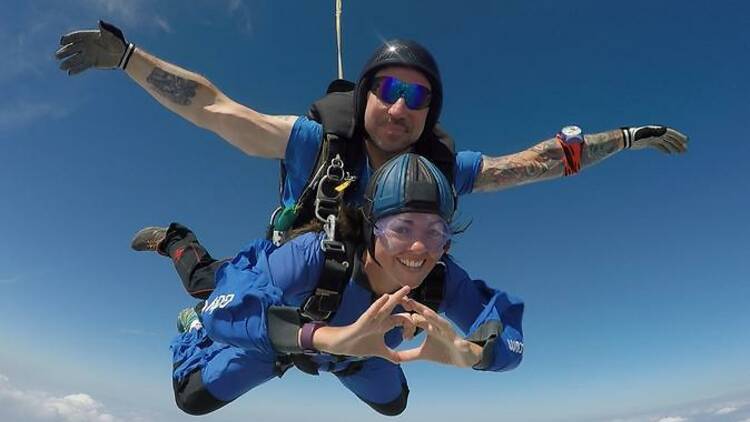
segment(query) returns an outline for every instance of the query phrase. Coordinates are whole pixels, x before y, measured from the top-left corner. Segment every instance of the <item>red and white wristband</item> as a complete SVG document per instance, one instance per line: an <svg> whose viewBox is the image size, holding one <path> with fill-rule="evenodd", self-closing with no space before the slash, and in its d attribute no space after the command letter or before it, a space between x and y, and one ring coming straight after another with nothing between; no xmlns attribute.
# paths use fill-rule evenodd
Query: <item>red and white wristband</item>
<svg viewBox="0 0 750 422"><path fill-rule="evenodd" d="M564 156L564 173L563 171L564 176L570 176L579 172L581 167L582 157L582 152L584 141L581 129L576 126L566 126L555 136L563 150Z"/></svg>

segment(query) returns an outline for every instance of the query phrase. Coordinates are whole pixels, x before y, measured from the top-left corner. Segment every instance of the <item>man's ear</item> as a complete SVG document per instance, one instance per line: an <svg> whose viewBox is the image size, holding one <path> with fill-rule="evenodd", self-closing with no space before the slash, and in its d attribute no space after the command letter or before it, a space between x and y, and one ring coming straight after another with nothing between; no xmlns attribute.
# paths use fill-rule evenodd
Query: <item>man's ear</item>
<svg viewBox="0 0 750 422"><path fill-rule="evenodd" d="M444 254L450 253L449 252L451 244L451 240L449 240L444 247Z"/></svg>

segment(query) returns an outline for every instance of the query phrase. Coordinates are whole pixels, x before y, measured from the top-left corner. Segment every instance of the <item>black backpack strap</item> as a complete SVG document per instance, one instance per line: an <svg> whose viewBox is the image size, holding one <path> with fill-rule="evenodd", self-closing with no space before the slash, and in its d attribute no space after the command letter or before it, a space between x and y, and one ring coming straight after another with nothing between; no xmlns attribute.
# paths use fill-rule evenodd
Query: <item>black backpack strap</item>
<svg viewBox="0 0 750 422"><path fill-rule="evenodd" d="M336 80L330 84L326 95L313 103L308 113L309 118L322 124L325 134L333 134L343 138L348 139L352 137L354 130L353 93L354 83L343 80ZM347 87L351 87L349 91L344 91Z"/></svg>
<svg viewBox="0 0 750 422"><path fill-rule="evenodd" d="M312 186L317 182L315 175L338 155L344 162L344 171L351 174L352 156L351 139L354 133L353 93L354 83L339 79L334 81L329 85L326 96L313 103L308 113L309 118L320 123L323 128L323 136L313 172L308 179L306 186Z"/></svg>
<svg viewBox="0 0 750 422"><path fill-rule="evenodd" d="M279 207L272 216L269 237L276 243L283 241L284 232L308 222L314 217L325 220L326 216L337 211L342 195L334 189L340 186L347 177L351 183L354 179L348 175L356 174L356 167L361 159L361 145L352 145L351 139L354 133L353 92L355 84L349 81L338 79L329 84L326 96L313 103L307 114L309 118L322 124L323 136L313 169L306 182L305 187L294 208L286 209ZM344 163L343 172L338 178L334 175L322 184L331 163L337 156ZM286 169L282 161L281 168L280 192L282 193L286 175Z"/></svg>
<svg viewBox="0 0 750 422"><path fill-rule="evenodd" d="M303 372L312 375L318 375L319 365L312 360L311 356L303 354L292 354L288 355L288 359L290 359L294 366Z"/></svg>
<svg viewBox="0 0 750 422"><path fill-rule="evenodd" d="M314 209L314 215L317 219L325 222L326 238L321 241L321 249L324 254L324 264L318 284L313 294L305 302L302 308L303 315L314 320L329 320L339 306L343 291L351 276L352 268L353 247L337 240L336 219L343 197L342 188L354 181L351 165L352 150L351 139L354 131L353 98L352 90L355 84L344 80L336 80L329 85L326 96L314 103L308 115L323 125L324 135L318 157L315 173L320 173L325 167L324 174L314 174L307 184L306 191L311 191L314 185L316 193L313 206L305 202L307 198L300 198L301 206Z"/></svg>
<svg viewBox="0 0 750 422"><path fill-rule="evenodd" d="M439 312L440 306L443 302L445 285L445 263L441 261L438 261L434 268L426 277L423 282L415 291L412 297L419 302L427 306L436 312Z"/></svg>
<svg viewBox="0 0 750 422"><path fill-rule="evenodd" d="M337 92L353 92L356 86L356 83L343 79L336 79L329 84L326 91L326 94Z"/></svg>
<svg viewBox="0 0 750 422"><path fill-rule="evenodd" d="M313 293L304 303L301 309L302 315L312 320L327 321L333 316L339 305L343 296L343 292L352 274L354 247L350 244L334 240L324 239L321 242L321 249L324 254L324 263L318 283Z"/></svg>

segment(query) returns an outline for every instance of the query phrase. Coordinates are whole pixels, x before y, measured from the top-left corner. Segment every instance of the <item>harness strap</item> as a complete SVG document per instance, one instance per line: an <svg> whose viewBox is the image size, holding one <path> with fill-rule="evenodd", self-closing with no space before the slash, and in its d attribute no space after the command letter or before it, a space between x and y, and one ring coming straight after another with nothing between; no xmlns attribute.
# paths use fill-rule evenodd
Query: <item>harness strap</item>
<svg viewBox="0 0 750 422"><path fill-rule="evenodd" d="M314 214L320 221L327 222L330 216L336 217L342 201L343 193L336 189L340 185L346 180L353 178L347 174L344 167L344 163L338 151L342 146L342 143L338 137L334 135L329 135L329 158L326 162L328 163L325 173L317 182L316 198L314 204Z"/></svg>
<svg viewBox="0 0 750 422"><path fill-rule="evenodd" d="M312 320L321 321L328 321L336 311L341 301L345 287L351 277L353 265L350 264L354 248L350 245L346 245L342 242L334 240L324 239L321 242L321 249L324 254L324 263L317 286L313 294L306 300L301 309L302 315Z"/></svg>
<svg viewBox="0 0 750 422"><path fill-rule="evenodd" d="M289 355L280 355L275 363L277 368L284 368L277 371L276 374L280 378L290 367L294 366L303 372L312 375L319 375L320 366L312 360L312 356L304 354L291 354ZM350 362L347 366L340 370L332 372L335 376L344 377L354 375L362 369L363 365L363 360L355 360ZM338 362L348 358L343 356L336 356ZM329 362L329 370L337 362Z"/></svg>
<svg viewBox="0 0 750 422"><path fill-rule="evenodd" d="M432 270L426 277L422 284L414 292L413 298L427 306L438 313L444 297L445 279L445 263L439 260Z"/></svg>
<svg viewBox="0 0 750 422"><path fill-rule="evenodd" d="M303 372L307 373L311 375L319 375L318 368L319 368L318 364L313 361L310 356L302 354L293 354L288 357L294 365Z"/></svg>

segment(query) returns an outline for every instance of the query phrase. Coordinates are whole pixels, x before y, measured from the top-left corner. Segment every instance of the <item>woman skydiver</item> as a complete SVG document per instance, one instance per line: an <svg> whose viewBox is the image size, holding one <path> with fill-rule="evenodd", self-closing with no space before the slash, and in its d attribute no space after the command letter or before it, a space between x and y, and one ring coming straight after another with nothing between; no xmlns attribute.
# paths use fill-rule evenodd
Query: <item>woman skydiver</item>
<svg viewBox="0 0 750 422"><path fill-rule="evenodd" d="M285 372L292 365L308 373L331 372L352 392L380 414L397 415L405 410L409 391L400 363L416 360L429 360L450 365L492 371L512 370L521 362L523 351L522 302L471 278L447 255L454 227L455 196L452 187L439 170L426 159L414 154L404 154L391 159L374 173L367 186L364 206L356 211L341 209L338 230L343 240L356 247L351 274L334 315L326 322L307 319L302 307L316 289L326 260L321 244L327 235L317 229L299 234L278 248L265 239L252 242L228 263L197 258L187 249L198 242L185 227L173 223L154 249L172 258L188 291L195 297L208 298L201 305L181 311L178 321L179 335L172 341L174 394L179 409L198 416L218 409L253 388ZM436 307L446 318L411 297L437 265L444 266L441 303ZM426 331L425 341L411 350L394 350L402 341L412 338L418 329ZM451 321L469 336L462 338L455 332Z"/></svg>

